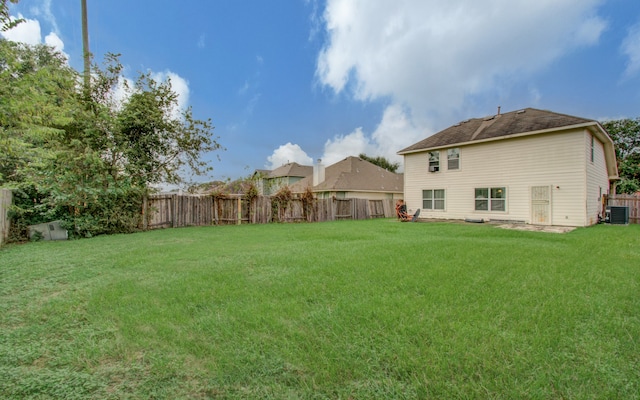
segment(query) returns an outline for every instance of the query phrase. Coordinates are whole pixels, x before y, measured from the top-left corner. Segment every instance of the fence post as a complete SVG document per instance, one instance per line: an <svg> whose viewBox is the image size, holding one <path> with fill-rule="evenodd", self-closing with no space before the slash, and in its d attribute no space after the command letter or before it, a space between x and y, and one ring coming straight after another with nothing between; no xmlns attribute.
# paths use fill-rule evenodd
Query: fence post
<svg viewBox="0 0 640 400"><path fill-rule="evenodd" d="M242 210L241 201L241 197L238 197L237 200L237 225L239 225L241 224L242 216Z"/></svg>
<svg viewBox="0 0 640 400"><path fill-rule="evenodd" d="M4 244L8 238L10 225L10 221L8 217L8 210L12 203L12 192L7 189L0 189L0 245Z"/></svg>
<svg viewBox="0 0 640 400"><path fill-rule="evenodd" d="M178 210L177 199L178 201L177 195L173 194L172 196L171 194L171 213L172 227L175 228L178 226L177 223L177 216Z"/></svg>
<svg viewBox="0 0 640 400"><path fill-rule="evenodd" d="M143 196L142 212L143 224L142 222L143 227L143 231L147 231L148 227L148 197L146 193Z"/></svg>

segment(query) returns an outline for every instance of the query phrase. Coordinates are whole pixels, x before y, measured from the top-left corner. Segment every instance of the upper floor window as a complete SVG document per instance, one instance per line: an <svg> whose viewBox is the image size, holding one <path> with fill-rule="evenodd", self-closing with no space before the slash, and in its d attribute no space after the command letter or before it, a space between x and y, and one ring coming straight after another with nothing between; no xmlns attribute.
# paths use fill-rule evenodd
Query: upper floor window
<svg viewBox="0 0 640 400"><path fill-rule="evenodd" d="M439 150L434 152L429 152L429 172L435 172L439 171L440 167L439 157L440 159L440 154Z"/></svg>
<svg viewBox="0 0 640 400"><path fill-rule="evenodd" d="M595 144L595 139L593 135L591 135L591 146L590 151L591 149L591 154L590 158L591 162L594 162Z"/></svg>
<svg viewBox="0 0 640 400"><path fill-rule="evenodd" d="M480 211L506 211L506 187L496 187L492 188L475 188L475 210Z"/></svg>
<svg viewBox="0 0 640 400"><path fill-rule="evenodd" d="M453 148L447 150L448 170L455 170L459 169L460 153L459 148Z"/></svg>

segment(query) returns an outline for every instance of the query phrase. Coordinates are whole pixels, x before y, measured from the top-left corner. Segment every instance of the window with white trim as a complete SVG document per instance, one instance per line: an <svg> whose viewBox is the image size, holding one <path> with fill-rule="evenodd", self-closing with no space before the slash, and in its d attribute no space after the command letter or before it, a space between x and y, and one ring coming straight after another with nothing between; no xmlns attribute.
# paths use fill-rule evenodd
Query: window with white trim
<svg viewBox="0 0 640 400"><path fill-rule="evenodd" d="M591 135L591 146L590 151L591 149L590 160L592 162L594 162L595 144L595 139L593 135Z"/></svg>
<svg viewBox="0 0 640 400"><path fill-rule="evenodd" d="M448 170L455 170L459 169L460 153L460 152L459 148L452 148L447 150L447 154Z"/></svg>
<svg viewBox="0 0 640 400"><path fill-rule="evenodd" d="M436 152L429 152L429 172L435 172L439 171L440 167L440 163L439 160L440 156L440 152L438 151L434 151Z"/></svg>
<svg viewBox="0 0 640 400"><path fill-rule="evenodd" d="M492 187L488 188L475 188L475 211L506 211L506 187Z"/></svg>
<svg viewBox="0 0 640 400"><path fill-rule="evenodd" d="M422 191L423 195L423 209L430 210L445 210L445 189L429 189Z"/></svg>

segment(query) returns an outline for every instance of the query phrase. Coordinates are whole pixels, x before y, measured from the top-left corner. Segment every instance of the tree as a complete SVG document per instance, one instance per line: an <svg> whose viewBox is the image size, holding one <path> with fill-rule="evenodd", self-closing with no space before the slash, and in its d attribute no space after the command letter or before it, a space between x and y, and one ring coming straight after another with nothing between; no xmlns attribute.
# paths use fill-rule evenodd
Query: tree
<svg viewBox="0 0 640 400"><path fill-rule="evenodd" d="M142 74L138 78L133 92L118 114L117 123L119 134L115 147L121 147L125 161L124 171L139 184L154 184L164 182L176 184L183 181L181 174L187 169L197 175L203 175L212 168L200 159L201 154L222 148L211 135L212 127L210 120L199 120L194 118L191 107L181 112L178 108L178 95L172 91L170 81L156 82L147 74Z"/></svg>
<svg viewBox="0 0 640 400"><path fill-rule="evenodd" d="M212 136L211 120L202 121L194 118L191 109L179 110L177 97L168 82L156 82L147 74L141 74L124 99L115 96L122 81L122 68L117 55L107 54L104 68L94 67L89 95L79 83L81 78L54 49L46 46L31 47L0 40L0 121L0 183L14 187L17 199L14 214L22 225L60 218L71 233L82 237L105 233L129 232L139 227L142 198L155 183L182 183L184 173L203 174L211 169L202 159L202 154L222 148Z"/></svg>
<svg viewBox="0 0 640 400"><path fill-rule="evenodd" d="M6 31L14 27L25 20L22 19L17 19L11 20L9 13L8 4L7 0L0 0L0 31ZM17 4L19 0L8 0L12 3Z"/></svg>
<svg viewBox="0 0 640 400"><path fill-rule="evenodd" d="M72 115L80 108L76 94L76 73L67 65L63 56L45 45L31 46L0 40L0 124L0 185L7 182L22 182L27 168L39 165L48 157L68 125L72 123Z"/></svg>
<svg viewBox="0 0 640 400"><path fill-rule="evenodd" d="M623 193L634 193L640 190L640 118L634 119L624 119L609 121L602 123L603 126L609 134L615 145L619 174L621 178L616 187L618 192Z"/></svg>
<svg viewBox="0 0 640 400"><path fill-rule="evenodd" d="M359 154L359 158L370 162L393 173L395 173L400 166L400 164L396 162L397 163L392 163L384 157L380 156L374 157L370 157L363 153Z"/></svg>
<svg viewBox="0 0 640 400"><path fill-rule="evenodd" d="M140 74L132 87L125 85L127 96L121 100L115 95L123 81L121 75L122 68L117 55L107 54L104 69L94 65L89 99L79 94L84 103L84 109L65 133L63 151L59 152L55 164L50 166L45 176L52 194L52 207L74 210L70 218L77 233L87 236L103 233L133 231L139 223L142 196L150 190L151 185L162 183L184 183L183 175L187 173L202 175L211 169L200 157L205 153L222 148L212 136L211 120L203 121L194 118L190 109L179 110L177 94L171 89L170 82L156 82L147 74Z"/></svg>

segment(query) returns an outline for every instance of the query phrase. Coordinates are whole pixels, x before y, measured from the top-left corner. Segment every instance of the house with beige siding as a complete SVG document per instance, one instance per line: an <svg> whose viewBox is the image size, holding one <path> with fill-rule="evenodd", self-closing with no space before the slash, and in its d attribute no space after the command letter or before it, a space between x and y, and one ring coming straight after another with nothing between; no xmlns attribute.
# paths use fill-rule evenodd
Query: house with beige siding
<svg viewBox="0 0 640 400"><path fill-rule="evenodd" d="M320 160L313 167L313 173L305 178L298 181L290 186L291 192L301 194L310 189L317 198L330 198L345 199L354 198L374 200L392 200L402 198L404 181L402 174L393 173L358 157L350 156L325 168Z"/></svg>
<svg viewBox="0 0 640 400"><path fill-rule="evenodd" d="M433 135L398 152L404 159L404 198L410 211L421 208L420 219L450 219L480 221L501 221L543 225L588 226L597 223L602 211L603 195L608 194L612 183L618 179L618 175L613 141L598 121L537 109L527 108L521 110L466 120Z"/></svg>
<svg viewBox="0 0 640 400"><path fill-rule="evenodd" d="M290 162L272 170L255 170L253 177L258 183L258 190L261 195L272 195L276 193L282 188L286 186L290 186L313 174L313 167L301 165L295 162Z"/></svg>

